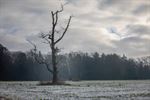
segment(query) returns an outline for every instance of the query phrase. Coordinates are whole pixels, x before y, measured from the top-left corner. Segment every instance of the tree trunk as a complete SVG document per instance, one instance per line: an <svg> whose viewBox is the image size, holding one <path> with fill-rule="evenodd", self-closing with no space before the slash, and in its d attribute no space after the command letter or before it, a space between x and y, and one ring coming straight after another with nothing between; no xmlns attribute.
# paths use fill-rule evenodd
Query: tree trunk
<svg viewBox="0 0 150 100"><path fill-rule="evenodd" d="M56 52L55 47L56 46L52 45L52 62L53 70L53 74L52 83L55 84L58 82L58 72L56 60Z"/></svg>

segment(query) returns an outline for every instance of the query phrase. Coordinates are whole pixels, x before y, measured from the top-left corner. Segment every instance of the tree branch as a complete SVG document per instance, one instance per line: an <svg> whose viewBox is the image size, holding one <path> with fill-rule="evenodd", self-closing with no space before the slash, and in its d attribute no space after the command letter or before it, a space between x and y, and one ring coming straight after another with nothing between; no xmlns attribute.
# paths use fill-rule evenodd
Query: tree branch
<svg viewBox="0 0 150 100"><path fill-rule="evenodd" d="M61 5L61 9L56 11L54 14L62 12L64 8L62 4Z"/></svg>
<svg viewBox="0 0 150 100"><path fill-rule="evenodd" d="M64 36L66 32L67 31L71 21L72 16L70 16L66 27L61 37L57 40L56 40L55 44L57 44Z"/></svg>
<svg viewBox="0 0 150 100"><path fill-rule="evenodd" d="M40 36L40 38L44 39L47 43L48 44L50 44L51 41L49 40L50 38L49 39L49 34L47 34L41 33ZM45 42L44 41L44 43L45 43Z"/></svg>
<svg viewBox="0 0 150 100"><path fill-rule="evenodd" d="M63 10L63 5L61 5L61 9L56 11L55 13L53 12L52 11L53 20L52 18L53 21L53 25L55 31L55 26L57 25L58 19L58 14L62 12Z"/></svg>
<svg viewBox="0 0 150 100"><path fill-rule="evenodd" d="M54 25L56 26L58 21L58 11L55 16L55 21Z"/></svg>
<svg viewBox="0 0 150 100"><path fill-rule="evenodd" d="M54 15L53 11L51 11L52 19L52 25L54 25Z"/></svg>
<svg viewBox="0 0 150 100"><path fill-rule="evenodd" d="M33 44L34 49L30 51L33 53L31 54L35 57L34 58L36 61L37 62L40 64L44 64L47 68L49 72L53 73L53 70L49 68L49 66L45 59L44 59L42 54L41 54L39 50L39 54L37 54L37 50L36 45L32 42L28 40L27 40L32 46ZM39 59L40 58L42 59Z"/></svg>

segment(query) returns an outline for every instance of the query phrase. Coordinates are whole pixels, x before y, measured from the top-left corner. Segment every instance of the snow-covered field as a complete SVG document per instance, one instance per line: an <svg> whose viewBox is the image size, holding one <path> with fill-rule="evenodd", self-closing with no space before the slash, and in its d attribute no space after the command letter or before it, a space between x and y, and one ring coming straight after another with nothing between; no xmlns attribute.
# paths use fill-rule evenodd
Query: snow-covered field
<svg viewBox="0 0 150 100"><path fill-rule="evenodd" d="M5 97L11 100L150 100L150 80L139 80L137 81L82 81L74 82L68 81L67 83L71 84L71 86L65 86L61 85L57 86L37 86L38 82L0 82L0 99L3 97Z"/></svg>

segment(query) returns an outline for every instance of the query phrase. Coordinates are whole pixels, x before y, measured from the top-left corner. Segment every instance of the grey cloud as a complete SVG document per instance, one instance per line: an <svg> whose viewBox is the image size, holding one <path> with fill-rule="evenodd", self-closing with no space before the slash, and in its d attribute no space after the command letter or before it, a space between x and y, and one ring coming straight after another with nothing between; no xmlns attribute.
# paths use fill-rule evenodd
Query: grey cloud
<svg viewBox="0 0 150 100"><path fill-rule="evenodd" d="M144 39L140 38L142 37L135 36L131 36L133 37L127 37L122 39L121 42L131 44L129 43L133 44L131 43L138 43L136 44L140 43L144 43L150 41L150 40Z"/></svg>
<svg viewBox="0 0 150 100"><path fill-rule="evenodd" d="M67 0L68 3L72 3L72 4L76 5L76 3L80 0Z"/></svg>
<svg viewBox="0 0 150 100"><path fill-rule="evenodd" d="M101 6L104 7L110 7L111 6L120 4L126 2L123 0L100 0Z"/></svg>
<svg viewBox="0 0 150 100"><path fill-rule="evenodd" d="M132 9L131 5L132 7L132 3L128 0L99 0L101 1L97 0L99 1L99 9L102 10L110 11L116 13L122 13L122 11L125 13L131 10ZM129 5L128 6L128 7L125 6Z"/></svg>
<svg viewBox="0 0 150 100"><path fill-rule="evenodd" d="M105 27L114 25L114 26L126 23L134 23L138 22L138 19L136 17L130 16L116 15L117 14L111 15L103 15L103 12L99 13L97 12L93 13L95 12L91 13L83 14L75 17L78 19L79 19L81 20L77 23L82 23L82 22L88 26L93 27L91 26L98 27L96 26L102 27L100 26L104 27L103 26Z"/></svg>
<svg viewBox="0 0 150 100"><path fill-rule="evenodd" d="M1 18L0 16L0 22L3 24L0 24L0 29L1 29L5 30L5 34L14 34L19 30L21 29L20 24L19 26L19 22L18 24L17 21L10 19L12 18L7 17L3 18L5 17ZM1 32L1 34L2 34L2 33Z"/></svg>
<svg viewBox="0 0 150 100"><path fill-rule="evenodd" d="M149 0L98 0L99 2L99 9L101 10L110 11L116 14L128 15L132 14L133 15L138 15L136 14L140 15L144 15L149 13L150 9L150 4Z"/></svg>
<svg viewBox="0 0 150 100"><path fill-rule="evenodd" d="M128 32L128 33L132 34L136 34L141 35L145 34L150 36L150 29L148 25L134 24L129 24L131 25L127 25L126 29Z"/></svg>
<svg viewBox="0 0 150 100"><path fill-rule="evenodd" d="M28 44L26 42L24 38L19 37L12 34L13 35L6 34L8 35L2 34L0 34L0 43L1 43L6 46L7 46L8 49L12 51L21 50L22 51L26 51L30 48Z"/></svg>
<svg viewBox="0 0 150 100"><path fill-rule="evenodd" d="M149 55L150 53L150 45L149 47L150 41L150 30L148 25L136 24L130 24L129 26L128 24L124 30L127 32L128 35L124 37L119 40L112 41L116 47L116 49L117 47L119 51L117 52L126 52L127 55L134 56L134 57L141 56ZM145 36L147 37L144 37Z"/></svg>
<svg viewBox="0 0 150 100"><path fill-rule="evenodd" d="M94 34L95 33L93 30L93 33L90 31L86 31L86 29L85 29L73 28L75 29L70 29L62 41L59 45L59 47L64 48L65 51L63 52L67 51L65 52L76 51L91 52L97 51L104 52L104 51L108 53L108 52L112 52L112 47L106 44L104 43L106 42L101 42L101 41L92 36L92 34ZM101 39L102 37L97 36L97 38ZM97 34L99 34L98 32Z"/></svg>
<svg viewBox="0 0 150 100"><path fill-rule="evenodd" d="M133 10L133 13L137 15L145 15L150 16L150 3L146 3L148 4L143 4L138 6L138 7Z"/></svg>
<svg viewBox="0 0 150 100"><path fill-rule="evenodd" d="M150 17L148 18L147 18L146 22L149 23L150 23Z"/></svg>
<svg viewBox="0 0 150 100"><path fill-rule="evenodd" d="M11 50L20 50L25 51L30 50L31 47L29 43L27 43L26 39L29 35L34 33L35 34L40 32L41 31L46 30L49 28L48 24L50 20L49 17L49 11L48 6L44 1L44 3L39 0L22 0L24 1L16 0L0 0L1 5L0 8L0 30L2 30L0 34L1 39L0 40L1 43L5 45Z"/></svg>
<svg viewBox="0 0 150 100"><path fill-rule="evenodd" d="M116 46L117 49L118 47L119 52L124 52L128 55L133 56L135 57L148 55L150 53L150 49L149 42L150 44L150 39L145 39L137 36L133 36L131 37L127 37L117 41L112 41Z"/></svg>

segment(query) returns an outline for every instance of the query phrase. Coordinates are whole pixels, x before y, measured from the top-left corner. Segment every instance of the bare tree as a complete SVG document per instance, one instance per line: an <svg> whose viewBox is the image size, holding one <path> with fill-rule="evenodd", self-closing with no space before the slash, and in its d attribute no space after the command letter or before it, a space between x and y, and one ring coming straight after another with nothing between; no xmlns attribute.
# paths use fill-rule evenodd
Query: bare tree
<svg viewBox="0 0 150 100"><path fill-rule="evenodd" d="M58 27L58 24L59 14L63 12L63 5L61 5L61 9L56 11L51 11L52 23L52 29L48 32L50 33L41 33L41 36L40 37L45 40L44 43L48 44L51 50L52 57L51 61L52 59L51 63L52 61L52 69L50 69L49 65L44 58L41 53L42 52L38 52L37 54L37 50L36 45L29 41L34 47L34 49L32 50L36 61L41 64L44 64L47 68L50 73L52 73L53 76L52 81L53 84L57 84L58 82L58 68L57 63L58 65L57 56L60 49L57 49L59 48L55 45L57 44L62 40L68 29L71 21L72 16L70 16L67 22L67 25L65 27L58 31L56 28L57 25ZM60 37L56 37L57 32L58 33L60 34Z"/></svg>

